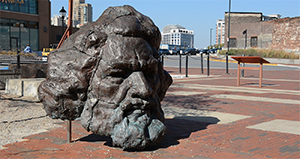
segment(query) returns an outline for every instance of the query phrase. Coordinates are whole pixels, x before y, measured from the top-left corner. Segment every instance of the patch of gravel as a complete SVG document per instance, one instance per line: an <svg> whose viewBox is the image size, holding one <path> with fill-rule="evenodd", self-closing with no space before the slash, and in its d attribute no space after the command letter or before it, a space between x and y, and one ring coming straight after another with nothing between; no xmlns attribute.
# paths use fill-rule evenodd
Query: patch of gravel
<svg viewBox="0 0 300 159"><path fill-rule="evenodd" d="M57 123L62 122L62 120L52 119L50 117L46 116L46 112L45 112L41 103L35 102L31 100L26 100L26 98L18 98L14 97L14 98L8 96L0 93L0 149L4 149L3 145L9 144L11 143L24 141L23 137L38 133L45 132L51 129L61 127Z"/></svg>

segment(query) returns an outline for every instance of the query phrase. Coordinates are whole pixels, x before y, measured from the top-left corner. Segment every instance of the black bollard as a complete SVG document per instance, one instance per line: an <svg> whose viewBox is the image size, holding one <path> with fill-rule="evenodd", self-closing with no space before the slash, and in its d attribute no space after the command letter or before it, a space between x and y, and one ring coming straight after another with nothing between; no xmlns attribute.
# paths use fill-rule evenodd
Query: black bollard
<svg viewBox="0 0 300 159"><path fill-rule="evenodd" d="M244 77L244 69L242 69L241 72L241 76ZM245 63L242 63L242 67L245 67ZM245 56L243 53L242 56Z"/></svg>
<svg viewBox="0 0 300 159"><path fill-rule="evenodd" d="M199 54L201 55L201 74L203 74L203 53Z"/></svg>
<svg viewBox="0 0 300 159"><path fill-rule="evenodd" d="M207 76L209 76L209 53L207 53Z"/></svg>
<svg viewBox="0 0 300 159"><path fill-rule="evenodd" d="M17 54L17 69L20 69L20 51L18 49Z"/></svg>
<svg viewBox="0 0 300 159"><path fill-rule="evenodd" d="M188 77L188 53L186 53L186 77Z"/></svg>
<svg viewBox="0 0 300 159"><path fill-rule="evenodd" d="M229 50L226 53L226 73L228 75L229 74L229 71L228 71L228 52ZM229 49L229 48L228 48Z"/></svg>
<svg viewBox="0 0 300 159"><path fill-rule="evenodd" d="M181 53L179 53L179 73L181 73Z"/></svg>

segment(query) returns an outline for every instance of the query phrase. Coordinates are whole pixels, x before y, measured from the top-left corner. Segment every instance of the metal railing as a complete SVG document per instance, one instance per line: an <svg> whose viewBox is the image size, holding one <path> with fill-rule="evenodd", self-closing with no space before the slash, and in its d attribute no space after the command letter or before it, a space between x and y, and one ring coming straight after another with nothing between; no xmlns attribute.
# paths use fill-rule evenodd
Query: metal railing
<svg viewBox="0 0 300 159"><path fill-rule="evenodd" d="M196 60L200 60L201 64L200 66L201 68L201 74L204 74L203 65L203 54L206 54L207 60L207 76L211 75L210 74L210 53L200 53L200 58L196 58L192 56L189 54L181 54L177 55L179 56L178 60L177 58L173 58L169 56L167 57L164 56L166 55L161 55L160 58L161 61L163 66L164 66L164 58L165 58L176 61L177 59L179 63L179 73L182 73L182 60L185 59L186 59L185 65L186 63L186 69L185 74L186 72L186 77L188 77L188 58L190 57L192 59Z"/></svg>

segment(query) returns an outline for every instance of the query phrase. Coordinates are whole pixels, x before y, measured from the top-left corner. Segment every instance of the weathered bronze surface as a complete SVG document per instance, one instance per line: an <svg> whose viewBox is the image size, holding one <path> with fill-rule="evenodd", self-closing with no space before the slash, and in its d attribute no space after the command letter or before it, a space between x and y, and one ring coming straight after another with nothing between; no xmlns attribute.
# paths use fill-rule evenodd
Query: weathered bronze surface
<svg viewBox="0 0 300 159"><path fill-rule="evenodd" d="M96 22L87 24L65 41L61 48L49 54L47 79L41 84L38 90L40 99L44 105L45 110L50 117L71 120L81 117L82 126L88 131L101 135L111 136L114 146L119 146L125 149L144 149L146 146L155 144L161 140L165 134L166 128L164 124L164 115L160 103L163 99L168 88L172 84L172 79L168 73L164 70L159 59L158 51L161 38L161 34L150 18L140 13L130 6L123 6L119 7L108 7Z"/></svg>

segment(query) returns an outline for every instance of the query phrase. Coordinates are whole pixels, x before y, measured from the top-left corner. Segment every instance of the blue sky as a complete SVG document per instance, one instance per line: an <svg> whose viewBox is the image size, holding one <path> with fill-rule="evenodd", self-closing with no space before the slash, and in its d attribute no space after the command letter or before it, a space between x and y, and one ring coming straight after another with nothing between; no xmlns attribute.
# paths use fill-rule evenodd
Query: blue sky
<svg viewBox="0 0 300 159"><path fill-rule="evenodd" d="M208 46L210 42L210 28L213 28L213 36L212 43L215 44L215 37L216 19L224 19L224 12L229 11L229 0L87 0L85 1L93 6L93 21L97 20L98 18L106 8L113 6L130 5L140 12L150 17L161 31L164 26L171 24L179 24L190 30L194 30L195 36L195 48L203 48ZM273 14L279 14L283 17L295 17L300 16L300 0L231 0L231 12L260 12L264 15ZM62 5L67 11L68 5L68 0L51 0L51 15L58 15Z"/></svg>

